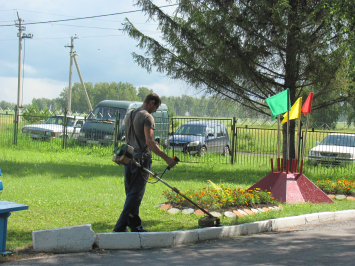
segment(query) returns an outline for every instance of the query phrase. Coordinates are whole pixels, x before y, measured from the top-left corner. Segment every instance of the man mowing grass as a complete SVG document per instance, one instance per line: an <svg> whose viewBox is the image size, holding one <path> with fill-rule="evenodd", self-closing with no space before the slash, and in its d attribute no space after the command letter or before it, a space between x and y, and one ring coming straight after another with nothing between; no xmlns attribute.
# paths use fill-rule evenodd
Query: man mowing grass
<svg viewBox="0 0 355 266"><path fill-rule="evenodd" d="M154 140L155 121L152 115L159 107L161 103L160 97L156 93L151 93L146 97L142 106L134 110L125 117L125 134L127 144L134 148L134 159L144 167L149 170L151 169L152 159L152 151L163 159L164 159L170 168L174 167L177 163L174 159L170 157L161 150ZM128 226L132 232L147 232L147 230L143 229L139 215L139 209L145 190L146 183L148 179L148 173L143 172L133 161L124 166L125 174L125 190L126 198L123 210L114 228L113 232L128 232L127 227Z"/></svg>

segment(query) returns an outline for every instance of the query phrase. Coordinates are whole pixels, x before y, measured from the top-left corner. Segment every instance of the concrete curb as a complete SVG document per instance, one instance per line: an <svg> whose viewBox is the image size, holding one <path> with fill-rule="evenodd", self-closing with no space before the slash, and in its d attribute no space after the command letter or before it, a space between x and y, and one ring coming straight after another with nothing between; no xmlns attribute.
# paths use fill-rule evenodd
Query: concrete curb
<svg viewBox="0 0 355 266"><path fill-rule="evenodd" d="M75 226L71 227L47 230L36 231L32 232L33 246L36 251L53 252L60 253L89 251L95 242L96 246L101 249L127 250L156 248L177 246L195 243L207 240L235 237L245 235L249 235L272 231L296 226L300 225L311 224L355 218L355 209L333 212L324 212L260 221L244 224L230 226L214 227L183 231L130 233L132 232L112 233L98 233L94 235L90 225Z"/></svg>
<svg viewBox="0 0 355 266"><path fill-rule="evenodd" d="M33 231L32 234L33 247L35 251L40 252L66 253L75 252L83 252L91 250L95 240L95 236L90 224L86 224L88 225L83 225L61 228L45 230Z"/></svg>
<svg viewBox="0 0 355 266"><path fill-rule="evenodd" d="M140 248L144 248L169 247L195 243L202 241L216 239L235 237L243 235L249 235L272 231L295 226L347 219L351 218L355 218L355 210L344 210L346 211L330 212L325 212L288 217L255 222L244 224L229 226L204 228L184 231L160 232L152 232L138 233L140 237ZM96 234L96 238L101 240L96 242L100 249L132 249L132 247L126 239L131 236L136 239L136 237L132 235L134 233L113 233L101 234ZM102 235L110 235L110 241L121 244L116 244L115 247L107 245ZM137 244L137 250L139 245Z"/></svg>

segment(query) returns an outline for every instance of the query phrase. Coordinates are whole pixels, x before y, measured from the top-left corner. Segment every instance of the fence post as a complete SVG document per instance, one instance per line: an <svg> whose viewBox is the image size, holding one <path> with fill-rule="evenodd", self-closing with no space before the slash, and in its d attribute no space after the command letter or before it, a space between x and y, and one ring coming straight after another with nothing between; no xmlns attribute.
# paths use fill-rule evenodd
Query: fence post
<svg viewBox="0 0 355 266"><path fill-rule="evenodd" d="M65 108L64 112L63 127L62 142L62 148L64 149L66 148L67 130L67 108Z"/></svg>
<svg viewBox="0 0 355 266"><path fill-rule="evenodd" d="M235 146L235 140L236 136L235 132L236 128L236 119L237 118L233 117L232 124L232 144L231 159L231 164L235 163L234 162L234 158Z"/></svg>
<svg viewBox="0 0 355 266"><path fill-rule="evenodd" d="M117 146L118 140L117 142L118 134L118 130L120 118L119 115L121 114L117 111L116 110L115 117L114 133L114 136L113 149L114 151Z"/></svg>
<svg viewBox="0 0 355 266"><path fill-rule="evenodd" d="M14 125L14 135L13 144L16 145L17 145L18 131L18 107L16 104L15 109Z"/></svg>
<svg viewBox="0 0 355 266"><path fill-rule="evenodd" d="M299 145L298 148L298 158L296 158L299 162L300 160L301 155L300 157L301 153L302 155L303 149L301 152L301 150L303 146L303 135L302 128L302 124L301 122L299 134L297 137L299 138L298 145ZM302 146L301 144L302 141Z"/></svg>
<svg viewBox="0 0 355 266"><path fill-rule="evenodd" d="M172 132L174 132L174 118L172 118ZM174 158L174 153L175 145L172 147L173 156ZM172 136L173 139L172 140L173 143L175 143L174 140L174 133Z"/></svg>

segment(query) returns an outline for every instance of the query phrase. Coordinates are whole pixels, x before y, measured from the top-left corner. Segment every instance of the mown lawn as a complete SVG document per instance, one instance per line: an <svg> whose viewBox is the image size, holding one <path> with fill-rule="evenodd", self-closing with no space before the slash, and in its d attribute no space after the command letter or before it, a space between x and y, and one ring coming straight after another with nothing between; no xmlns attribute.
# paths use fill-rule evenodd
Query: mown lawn
<svg viewBox="0 0 355 266"><path fill-rule="evenodd" d="M91 224L94 232L111 232L124 204L123 168L113 163L109 152L103 152L91 153L87 149L67 150L58 149L54 152L49 149L38 149L24 150L9 147L0 149L0 165L4 189L0 199L29 205L29 210L13 212L9 219L8 227L7 250L12 250L32 244L32 231L86 224ZM174 168L166 173L163 178L166 182L182 191L193 188L197 189L208 186L207 180L232 188L247 188L261 179L271 170L268 163L258 163L251 161L249 165L227 164L220 164L210 158L208 163L180 163ZM140 214L143 220L143 226L150 231L162 231L197 229L199 216L193 214L188 216L180 214L170 215L154 206L167 201L161 193L169 188L159 182L155 184L148 184L141 208ZM236 220L222 219L224 225L234 224L321 211L331 211L355 208L355 202L346 201L333 204L285 204L283 211L264 213ZM344 177L342 172L337 173L333 171L330 175L323 173L313 173L308 176L312 181L329 178L333 180ZM154 161L152 172L162 172L166 166L163 162Z"/></svg>

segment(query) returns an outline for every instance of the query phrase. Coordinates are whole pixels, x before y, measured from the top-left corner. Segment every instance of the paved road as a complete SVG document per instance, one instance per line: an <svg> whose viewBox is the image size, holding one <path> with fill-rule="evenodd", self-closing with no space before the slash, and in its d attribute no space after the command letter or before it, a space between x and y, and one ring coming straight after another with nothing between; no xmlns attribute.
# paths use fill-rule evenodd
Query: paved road
<svg viewBox="0 0 355 266"><path fill-rule="evenodd" d="M316 225L306 225L262 234L202 242L194 245L179 247L144 250L104 251L98 251L86 253L63 254L42 258L11 262L2 265L58 265L69 266L74 265L78 266L85 265L165 265L194 265L273 265L277 266L284 265L304 265L308 266L325 265L355 265L355 220L347 220L345 221L329 222Z"/></svg>

